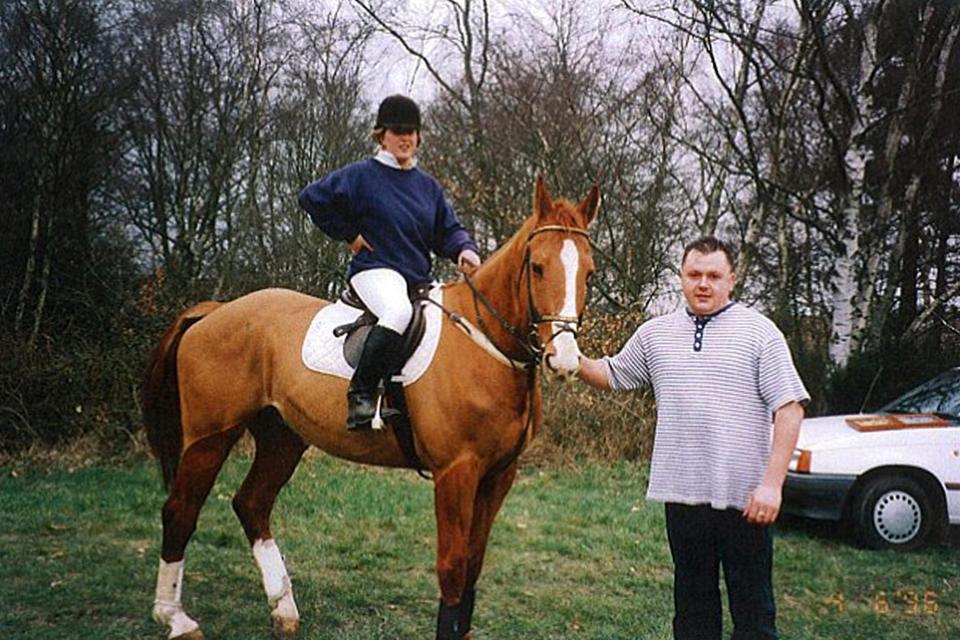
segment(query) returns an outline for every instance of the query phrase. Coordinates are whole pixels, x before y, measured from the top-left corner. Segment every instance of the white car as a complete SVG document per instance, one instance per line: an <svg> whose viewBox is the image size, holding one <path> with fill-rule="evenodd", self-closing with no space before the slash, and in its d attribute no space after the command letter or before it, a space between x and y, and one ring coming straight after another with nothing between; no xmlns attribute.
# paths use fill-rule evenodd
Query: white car
<svg viewBox="0 0 960 640"><path fill-rule="evenodd" d="M936 541L945 533L947 525L960 524L960 367L955 367L922 384L883 407L878 413L822 417L804 420L783 491L783 509L785 513L813 518L842 521L850 526L863 545L872 548L913 549Z"/></svg>

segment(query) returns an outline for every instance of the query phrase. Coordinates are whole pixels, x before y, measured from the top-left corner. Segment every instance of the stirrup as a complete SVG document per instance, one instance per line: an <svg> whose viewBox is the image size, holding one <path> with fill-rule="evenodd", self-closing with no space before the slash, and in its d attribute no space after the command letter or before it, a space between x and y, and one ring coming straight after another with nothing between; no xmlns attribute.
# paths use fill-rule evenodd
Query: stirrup
<svg viewBox="0 0 960 640"><path fill-rule="evenodd" d="M352 431L368 430L372 429L372 425L373 417L369 419L362 421L355 421L348 416L346 424L346 429Z"/></svg>
<svg viewBox="0 0 960 640"><path fill-rule="evenodd" d="M381 418L385 420L394 418L400 416L401 412L397 409L392 407L380 406L379 410L379 414Z"/></svg>

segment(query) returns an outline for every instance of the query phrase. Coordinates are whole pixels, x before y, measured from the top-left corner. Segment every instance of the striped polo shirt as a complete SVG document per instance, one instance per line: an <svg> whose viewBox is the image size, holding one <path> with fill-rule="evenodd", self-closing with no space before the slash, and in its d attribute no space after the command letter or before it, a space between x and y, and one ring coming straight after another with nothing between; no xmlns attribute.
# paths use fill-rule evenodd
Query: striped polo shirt
<svg viewBox="0 0 960 640"><path fill-rule="evenodd" d="M805 402L810 398L794 366L786 341L777 327L761 314L736 302L701 320L684 309L651 319L640 326L618 354L604 358L609 368L611 388L619 390L633 389L651 384L656 398L657 422L647 498L654 501L712 505L715 509L743 508L763 477L771 450L774 412L791 401Z"/></svg>

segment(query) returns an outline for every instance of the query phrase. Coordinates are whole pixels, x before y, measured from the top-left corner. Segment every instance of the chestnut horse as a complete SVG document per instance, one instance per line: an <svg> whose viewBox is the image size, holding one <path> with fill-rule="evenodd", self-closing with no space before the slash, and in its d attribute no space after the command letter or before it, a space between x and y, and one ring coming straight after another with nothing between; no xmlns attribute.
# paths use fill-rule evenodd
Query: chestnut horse
<svg viewBox="0 0 960 640"><path fill-rule="evenodd" d="M349 461L391 467L411 466L390 430L346 430L346 380L308 370L301 361L301 340L315 314L328 302L288 290L270 289L252 293L228 303L204 302L184 312L166 332L148 363L142 394L145 426L170 494L162 509L163 535L153 617L169 628L169 638L203 638L197 623L187 615L181 604L184 552L202 506L227 455L243 432L251 432L256 448L252 465L232 504L248 538L263 581L276 634L287 638L298 634L299 615L285 565L271 531L270 515L279 491L287 483L309 444ZM575 375L581 357L576 339L593 263L587 228L601 204L599 190L595 185L578 205L564 199L552 200L541 177L536 182L533 212L516 234L467 280L444 286L442 303L446 311L435 356L425 374L405 389L417 454L434 481L437 536L436 570L441 594L436 639L469 639L475 591L493 521L514 480L519 454L541 423L541 397L536 369L541 364L567 378Z"/></svg>

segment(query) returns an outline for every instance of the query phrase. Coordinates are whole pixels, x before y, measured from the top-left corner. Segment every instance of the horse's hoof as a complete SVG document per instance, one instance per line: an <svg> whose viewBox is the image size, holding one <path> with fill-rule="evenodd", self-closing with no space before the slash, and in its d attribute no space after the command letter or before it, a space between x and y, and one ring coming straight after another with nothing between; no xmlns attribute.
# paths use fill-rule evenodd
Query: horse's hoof
<svg viewBox="0 0 960 640"><path fill-rule="evenodd" d="M295 619L288 619L273 617L273 635L280 640L293 640L298 636L299 630L299 620Z"/></svg>
<svg viewBox="0 0 960 640"><path fill-rule="evenodd" d="M200 629L196 629L189 632L182 634L170 639L171 640L204 640L204 635Z"/></svg>

